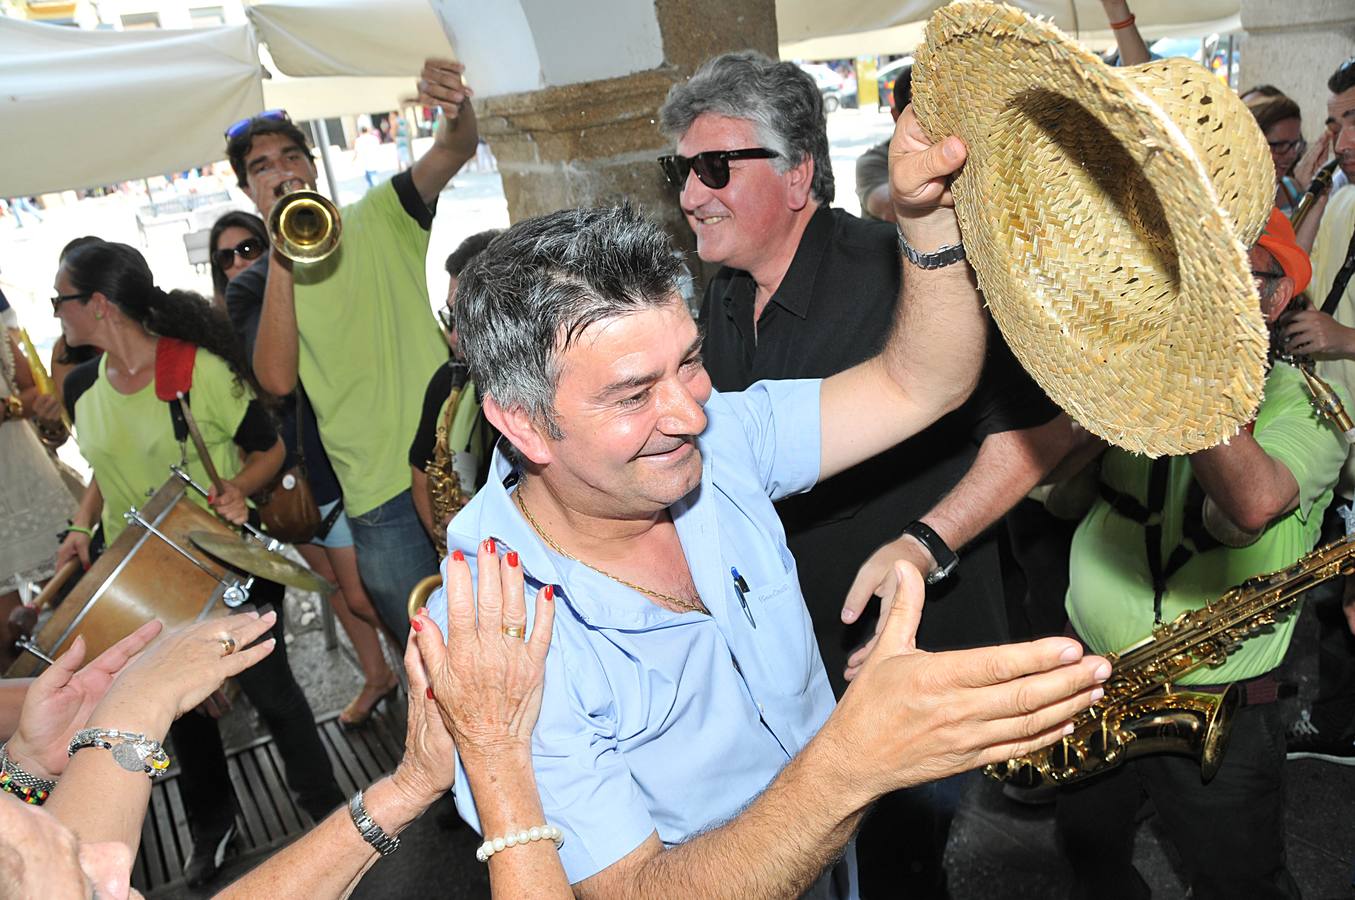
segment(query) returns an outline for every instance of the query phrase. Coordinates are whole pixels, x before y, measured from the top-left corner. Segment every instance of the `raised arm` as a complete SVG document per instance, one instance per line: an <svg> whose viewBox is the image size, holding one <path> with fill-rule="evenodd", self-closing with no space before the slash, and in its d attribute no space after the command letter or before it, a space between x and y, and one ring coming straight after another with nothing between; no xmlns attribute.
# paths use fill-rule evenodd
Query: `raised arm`
<svg viewBox="0 0 1355 900"><path fill-rule="evenodd" d="M427 59L418 82L419 94L415 102L421 105L438 107L444 112L431 147L412 167L413 182L424 203L431 206L451 179L477 153L478 131L474 110L469 100L473 93L462 81L463 65L449 60Z"/></svg>
<svg viewBox="0 0 1355 900"><path fill-rule="evenodd" d="M1109 24L1113 30L1122 66L1132 66L1148 62L1151 58L1151 54L1136 25L1135 20L1126 0L1101 0Z"/></svg>
<svg viewBox="0 0 1355 900"><path fill-rule="evenodd" d="M882 794L1016 756L1057 739L1071 716L1100 696L1097 685L1109 675L1110 665L1098 657L1085 657L1076 641L1060 638L991 648L931 654L916 650L915 636L924 597L919 575L901 563L896 576L899 585L877 648L822 730L753 803L733 820L672 849L664 849L655 835L611 867L574 886L578 896L589 898L653 898L681 896L712 898L789 897L802 893L841 852L869 805Z"/></svg>
<svg viewBox="0 0 1355 900"><path fill-rule="evenodd" d="M911 437L963 402L977 382L985 350L986 326L971 268L961 262L934 269L922 269L904 259L901 293L887 344L879 356L825 380L821 395L821 481ZM966 148L956 136L932 145L908 107L898 121L890 149L890 179L898 228L908 244L924 255L961 241L947 180L966 160Z"/></svg>

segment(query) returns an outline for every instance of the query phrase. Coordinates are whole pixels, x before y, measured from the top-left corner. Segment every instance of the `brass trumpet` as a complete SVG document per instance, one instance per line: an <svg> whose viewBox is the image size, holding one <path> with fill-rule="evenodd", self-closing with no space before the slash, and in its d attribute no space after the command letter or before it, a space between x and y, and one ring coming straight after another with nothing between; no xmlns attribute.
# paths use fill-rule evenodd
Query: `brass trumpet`
<svg viewBox="0 0 1355 900"><path fill-rule="evenodd" d="M338 248L342 227L339 211L333 203L318 192L303 188L297 188L286 192L275 204L269 216L269 234L274 247L284 256L296 262L317 262L326 258Z"/></svg>

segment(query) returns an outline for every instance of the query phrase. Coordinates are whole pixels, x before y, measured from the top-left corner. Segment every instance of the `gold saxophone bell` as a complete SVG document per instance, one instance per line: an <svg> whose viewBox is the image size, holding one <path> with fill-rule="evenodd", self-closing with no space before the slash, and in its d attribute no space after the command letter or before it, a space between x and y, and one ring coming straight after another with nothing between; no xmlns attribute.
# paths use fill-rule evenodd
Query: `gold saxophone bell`
<svg viewBox="0 0 1355 900"><path fill-rule="evenodd" d="M337 249L343 225L338 210L332 202L318 192L307 189L297 189L285 193L275 204L269 218L269 234L274 246L284 256L296 262L317 262L326 258Z"/></svg>

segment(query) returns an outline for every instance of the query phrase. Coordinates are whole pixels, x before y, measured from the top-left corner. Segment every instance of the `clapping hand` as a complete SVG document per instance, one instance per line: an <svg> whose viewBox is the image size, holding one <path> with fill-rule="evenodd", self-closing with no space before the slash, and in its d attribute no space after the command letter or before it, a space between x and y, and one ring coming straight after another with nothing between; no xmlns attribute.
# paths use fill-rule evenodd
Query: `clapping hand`
<svg viewBox="0 0 1355 900"><path fill-rule="evenodd" d="M18 728L7 747L10 756L25 770L39 778L58 779L67 764L67 746L74 733L81 729L128 662L160 633L162 624L153 619L106 650L82 669L86 647L84 637L77 637L68 650L34 681L25 697Z"/></svg>
<svg viewBox="0 0 1355 900"><path fill-rule="evenodd" d="M898 563L895 574L898 586L875 646L821 733L839 757L853 766L848 779L870 797L1018 756L1050 743L1065 733L1073 716L1103 695L1100 685L1110 675L1110 664L1102 658L1084 655L1079 643L1063 638L933 654L916 649L915 637L922 610L923 586L919 573L910 565Z"/></svg>
<svg viewBox="0 0 1355 900"><path fill-rule="evenodd" d="M250 646L274 625L278 613L270 611L262 615L252 612L212 618L163 634L124 670L92 716L100 726L111 722L111 727L144 731L158 738L163 737L174 719L195 707L220 687L225 680L254 665L273 651L276 641L271 637Z"/></svg>
<svg viewBox="0 0 1355 900"><path fill-rule="evenodd" d="M436 625L424 615L416 617L417 642L441 716L464 760L491 757L500 752L530 753L530 737L541 707L545 666L554 617L553 586L547 585L536 592L533 630L527 636L523 572L514 551L499 559L491 542L481 542L477 557L478 589L473 590L470 569L458 552L446 561L446 585L448 633L445 645Z"/></svg>

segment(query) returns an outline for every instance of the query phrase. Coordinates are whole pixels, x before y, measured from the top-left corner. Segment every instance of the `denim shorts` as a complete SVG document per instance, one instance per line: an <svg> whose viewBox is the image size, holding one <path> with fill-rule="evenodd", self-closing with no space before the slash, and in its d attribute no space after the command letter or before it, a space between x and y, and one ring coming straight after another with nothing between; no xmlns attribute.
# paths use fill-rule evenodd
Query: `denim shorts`
<svg viewBox="0 0 1355 900"><path fill-rule="evenodd" d="M341 510L330 529L324 537L315 537L310 543L318 546L336 549L353 546L354 542L346 513ZM336 500L318 507L322 521L328 517L330 513L341 500Z"/></svg>

